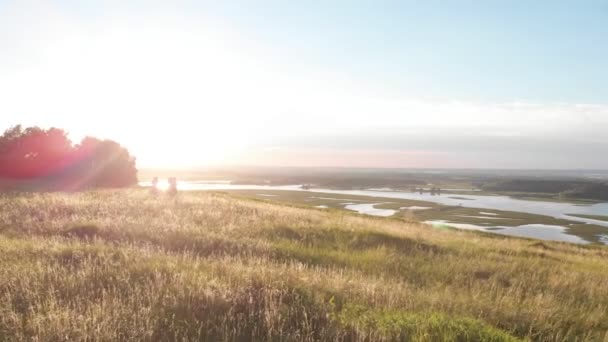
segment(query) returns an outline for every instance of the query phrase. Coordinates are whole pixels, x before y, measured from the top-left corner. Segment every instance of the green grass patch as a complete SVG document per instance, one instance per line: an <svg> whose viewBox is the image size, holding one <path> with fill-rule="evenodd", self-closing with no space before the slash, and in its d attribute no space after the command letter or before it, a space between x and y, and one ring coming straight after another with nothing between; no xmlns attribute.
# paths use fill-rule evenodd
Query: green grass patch
<svg viewBox="0 0 608 342"><path fill-rule="evenodd" d="M378 339L384 339L406 341L474 341L515 342L521 340L507 333L476 319L457 317L452 317L439 313L416 313L391 310L370 310L362 306L351 305L346 307L338 313L337 318L342 325L351 329L353 335L367 337L371 340Z"/></svg>

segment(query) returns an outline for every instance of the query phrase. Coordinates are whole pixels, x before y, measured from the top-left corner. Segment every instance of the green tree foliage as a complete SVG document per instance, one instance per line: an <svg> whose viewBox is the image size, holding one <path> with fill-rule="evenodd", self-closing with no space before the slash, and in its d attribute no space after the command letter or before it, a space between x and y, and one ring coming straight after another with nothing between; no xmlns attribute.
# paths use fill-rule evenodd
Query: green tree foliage
<svg viewBox="0 0 608 342"><path fill-rule="evenodd" d="M590 183L583 185L579 186L571 190L566 191L560 194L564 197L571 198L582 198L598 200L608 200L608 183Z"/></svg>
<svg viewBox="0 0 608 342"><path fill-rule="evenodd" d="M111 140L101 140L87 136L76 149L80 158L79 165L84 168L84 174L90 175L87 184L90 187L125 187L133 185L137 182L137 172L135 164L135 159L130 155L128 151L116 142Z"/></svg>
<svg viewBox="0 0 608 342"><path fill-rule="evenodd" d="M558 194L562 197L567 198L572 198L596 200L608 200L608 184L596 181L588 180L546 180L524 179L510 179L482 185L483 191L505 191L510 192L541 193Z"/></svg>
<svg viewBox="0 0 608 342"><path fill-rule="evenodd" d="M19 125L6 130L0 138L0 187L5 188L19 189L26 188L32 190L79 190L85 188L116 187L124 187L134 185L137 181L137 171L135 165L135 160L124 147L114 141L86 137L79 145L74 145L67 136L66 131L56 128L44 129L37 127L24 128Z"/></svg>

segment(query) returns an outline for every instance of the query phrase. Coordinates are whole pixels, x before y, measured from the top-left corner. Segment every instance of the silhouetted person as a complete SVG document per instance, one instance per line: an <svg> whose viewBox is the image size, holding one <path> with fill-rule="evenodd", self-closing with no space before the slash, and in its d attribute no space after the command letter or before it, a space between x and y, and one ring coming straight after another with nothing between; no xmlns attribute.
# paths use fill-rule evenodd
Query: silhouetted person
<svg viewBox="0 0 608 342"><path fill-rule="evenodd" d="M156 195L158 192L158 177L154 177L152 180L151 185L151 190L152 194Z"/></svg>
<svg viewBox="0 0 608 342"><path fill-rule="evenodd" d="M169 186L168 193L171 195L176 195L177 193L177 181L176 177L170 177L168 180Z"/></svg>

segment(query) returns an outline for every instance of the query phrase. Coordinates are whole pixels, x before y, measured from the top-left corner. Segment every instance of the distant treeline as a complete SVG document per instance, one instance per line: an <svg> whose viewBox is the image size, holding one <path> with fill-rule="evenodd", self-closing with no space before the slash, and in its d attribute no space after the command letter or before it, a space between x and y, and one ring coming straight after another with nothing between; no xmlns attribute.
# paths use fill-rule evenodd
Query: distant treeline
<svg viewBox="0 0 608 342"><path fill-rule="evenodd" d="M548 180L526 179L508 179L484 184L481 186L482 190L487 191L521 192L528 193L544 193L560 195L561 197L587 199L604 200L608 200L608 184L600 182L577 180Z"/></svg>
<svg viewBox="0 0 608 342"><path fill-rule="evenodd" d="M359 175L308 175L306 176L300 175L294 176L272 176L264 180L273 185L306 184L312 184L316 187L338 189L357 189L380 188L408 189L414 186L426 186L428 182L421 179L415 179L404 177L385 177ZM261 184L261 177L240 177L232 182L236 184Z"/></svg>
<svg viewBox="0 0 608 342"><path fill-rule="evenodd" d="M78 190L90 188L130 186L137 183L137 172L134 159L127 150L114 141L86 137L78 144L73 144L65 131L56 128L44 129L37 127L29 127L15 126L5 131L0 138L0 190Z"/></svg>
<svg viewBox="0 0 608 342"><path fill-rule="evenodd" d="M608 183L590 183L588 184L581 185L570 190L565 191L559 194L565 197L578 198L589 199L604 200L608 200Z"/></svg>

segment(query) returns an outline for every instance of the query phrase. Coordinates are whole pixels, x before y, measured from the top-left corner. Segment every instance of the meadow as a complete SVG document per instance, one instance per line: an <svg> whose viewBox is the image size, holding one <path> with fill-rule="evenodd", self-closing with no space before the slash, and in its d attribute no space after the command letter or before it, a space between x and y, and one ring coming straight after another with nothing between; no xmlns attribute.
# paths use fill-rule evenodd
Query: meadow
<svg viewBox="0 0 608 342"><path fill-rule="evenodd" d="M514 238L484 233L435 228L401 218L373 218L335 209L326 210L246 198L233 194L206 192L180 193L177 197L153 196L144 188L73 193L1 194L0 200L0 341L131 340L156 341L245 341L250 340L279 341L608 341L608 248Z"/></svg>

